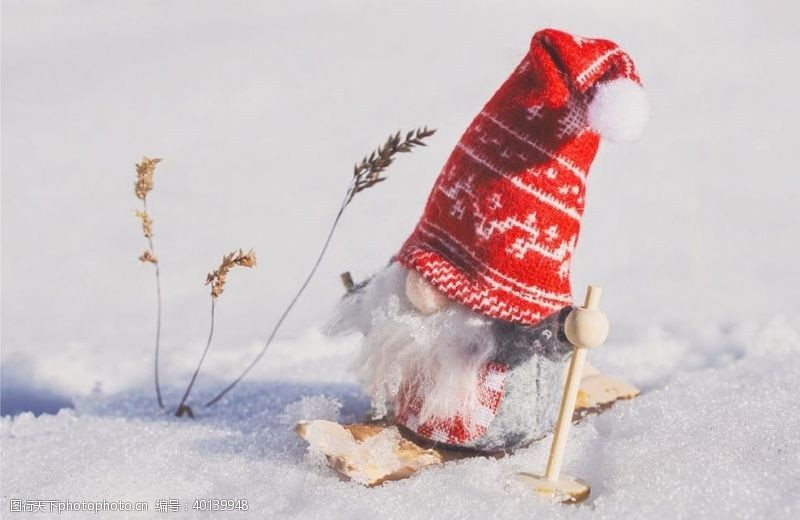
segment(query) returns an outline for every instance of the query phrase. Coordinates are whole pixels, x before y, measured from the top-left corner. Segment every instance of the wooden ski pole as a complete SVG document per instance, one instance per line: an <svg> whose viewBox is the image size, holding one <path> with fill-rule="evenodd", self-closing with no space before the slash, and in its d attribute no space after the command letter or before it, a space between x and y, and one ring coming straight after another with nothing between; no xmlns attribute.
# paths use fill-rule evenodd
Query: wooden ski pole
<svg viewBox="0 0 800 520"><path fill-rule="evenodd" d="M604 314L598 310L601 288L590 284L587 291L583 307L573 310L568 316L564 324L565 335L574 346L573 354L567 375L546 470L544 475L525 473L518 474L519 478L532 486L535 492L556 502L573 503L583 500L589 496L590 490L588 483L576 478L560 475L568 434L572 420L584 365L588 349L598 346L606 339L608 332L608 321Z"/></svg>

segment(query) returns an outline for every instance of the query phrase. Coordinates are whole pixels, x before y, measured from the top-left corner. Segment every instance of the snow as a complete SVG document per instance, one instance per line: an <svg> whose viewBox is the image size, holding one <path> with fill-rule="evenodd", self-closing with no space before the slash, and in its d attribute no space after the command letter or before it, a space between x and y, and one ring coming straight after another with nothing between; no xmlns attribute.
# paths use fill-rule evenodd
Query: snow
<svg viewBox="0 0 800 520"><path fill-rule="evenodd" d="M292 426L303 420L323 420L337 422L340 418L340 411L343 404L336 399L328 397L324 395L318 395L314 396L304 396L297 401L287 406L281 416L283 423Z"/></svg>
<svg viewBox="0 0 800 520"><path fill-rule="evenodd" d="M800 314L794 309L800 284L796 169L800 120L794 94L797 8L794 3L696 2L420 2L235 2L221 8L218 2L9 2L2 10L2 410L0 422L0 510L5 518L11 498L146 500L152 509L159 498L247 498L251 511L209 517L407 518L455 517L730 518L796 518L800 513L800 431L795 396L800 374ZM599 369L640 386L644 395L577 425L569 439L565 472L591 482L594 492L584 506L565 508L538 502L512 478L515 471L541 471L550 439L501 460L471 459L424 471L412 479L369 490L340 480L306 451L290 426L296 417L361 419L369 406L347 369L359 338L327 339L317 330L342 292L337 274L350 269L357 281L385 264L417 220L435 175L470 119L517 63L535 29L548 26L615 39L636 61L651 102L651 122L636 145L603 145L589 179L588 204L572 274L577 299L589 281L604 286L603 306L612 324L610 341L589 355ZM217 308L217 334L192 399L198 419L178 419L155 410L152 387L153 271L135 261L144 245L134 216L133 165L144 154L163 157L150 203L165 293L163 380L168 404L176 404L205 343L208 303L203 277L229 249L254 247L261 261L253 272L233 272ZM352 163L394 130L426 124L439 129L428 147L397 159L385 184L358 196L347 212L321 270L265 359L222 405L206 411L199 402L229 381L258 351L273 322L313 261L343 194ZM114 518L149 516L115 512ZM190 510L169 517L193 518Z"/></svg>
<svg viewBox="0 0 800 520"><path fill-rule="evenodd" d="M412 480L391 483L374 490L341 481L313 455L309 455L283 416L305 408L309 418L323 418L338 406L317 397L323 395L340 400L342 420L358 419L368 405L352 384L333 383L247 382L227 405L192 422L155 413L149 388L109 395L93 395L79 401L77 408L35 418L28 413L2 419L3 508L10 497L139 500L177 497L189 503L197 497L246 498L259 517L362 518L433 518L447 508L447 518L507 517L676 518L709 517L761 518L795 518L800 511L798 502L800 455L800 417L795 412L797 383L800 379L800 324L778 320L761 326L750 324L727 330L707 330L679 338L662 329L630 344L611 344L591 354L594 362L642 386L646 392L635 401L619 404L603 415L592 417L572 430L564 471L590 481L594 491L587 504L573 509L540 502L512 478L517 471L542 471L550 439L501 460L473 459L423 471ZM656 362L643 362L642 349L659 353ZM167 396L172 403L179 396L175 390Z"/></svg>

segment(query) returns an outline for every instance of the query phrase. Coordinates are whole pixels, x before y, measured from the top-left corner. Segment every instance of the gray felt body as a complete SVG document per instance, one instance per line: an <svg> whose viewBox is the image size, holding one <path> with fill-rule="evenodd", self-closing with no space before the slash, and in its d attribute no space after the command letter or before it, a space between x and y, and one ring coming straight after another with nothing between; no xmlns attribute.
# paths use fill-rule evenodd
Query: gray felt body
<svg viewBox="0 0 800 520"><path fill-rule="evenodd" d="M498 351L493 361L508 365L503 394L497 413L484 434L463 446L484 451L512 451L544 437L552 430L556 420L563 390L563 375L568 358L573 348L563 333L563 322L571 309L567 307L560 312L553 314L535 327L499 322L494 323L495 332L498 342Z"/></svg>

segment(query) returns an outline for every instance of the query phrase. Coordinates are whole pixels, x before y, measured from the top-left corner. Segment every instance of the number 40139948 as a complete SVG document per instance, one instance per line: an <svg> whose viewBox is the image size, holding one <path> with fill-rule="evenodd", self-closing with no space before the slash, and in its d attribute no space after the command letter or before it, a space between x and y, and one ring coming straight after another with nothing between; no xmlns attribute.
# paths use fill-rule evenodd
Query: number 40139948
<svg viewBox="0 0 800 520"><path fill-rule="evenodd" d="M247 511L249 507L247 499L195 499L193 503L192 509L199 511Z"/></svg>

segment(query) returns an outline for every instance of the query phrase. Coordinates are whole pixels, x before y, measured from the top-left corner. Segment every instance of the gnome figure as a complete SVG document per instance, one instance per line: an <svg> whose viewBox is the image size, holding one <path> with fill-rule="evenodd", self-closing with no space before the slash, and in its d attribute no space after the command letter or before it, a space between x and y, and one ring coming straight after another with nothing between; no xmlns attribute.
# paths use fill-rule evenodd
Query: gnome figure
<svg viewBox="0 0 800 520"><path fill-rule="evenodd" d="M373 404L375 418L386 418L422 440L491 452L513 450L545 436L553 427L563 387L563 373L572 349L563 332L564 321L572 310L570 266L585 205L587 176L601 138L617 141L635 140L647 120L648 104L632 59L612 41L579 37L548 28L534 34L526 56L467 128L435 183L419 223L389 265L366 282L352 288L340 304L332 329L336 332L359 331L364 334L363 350L354 365Z"/></svg>

